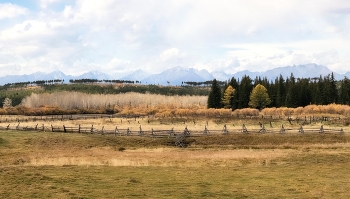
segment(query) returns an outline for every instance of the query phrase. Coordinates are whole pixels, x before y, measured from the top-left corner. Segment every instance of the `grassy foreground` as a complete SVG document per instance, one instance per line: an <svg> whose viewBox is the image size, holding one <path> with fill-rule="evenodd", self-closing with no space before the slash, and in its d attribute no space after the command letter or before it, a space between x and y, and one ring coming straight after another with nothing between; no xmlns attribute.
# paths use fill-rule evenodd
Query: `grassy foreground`
<svg viewBox="0 0 350 199"><path fill-rule="evenodd" d="M188 139L189 147L184 149L172 147L173 139L154 139L146 137L120 137L95 135L33 132L0 131L0 198L160 198L350 198L348 188L350 184L350 135L327 134L323 135L316 134L294 135L264 134L265 135L251 134L218 135Z"/></svg>

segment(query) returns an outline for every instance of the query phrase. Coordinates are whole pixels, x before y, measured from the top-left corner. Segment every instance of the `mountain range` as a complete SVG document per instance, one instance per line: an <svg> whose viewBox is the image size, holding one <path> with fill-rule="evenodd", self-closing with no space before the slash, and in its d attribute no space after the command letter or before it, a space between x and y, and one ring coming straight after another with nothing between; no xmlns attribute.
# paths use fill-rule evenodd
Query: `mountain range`
<svg viewBox="0 0 350 199"><path fill-rule="evenodd" d="M56 71L49 73L38 72L27 75L8 75L0 78L0 86L8 83L23 82L42 80L46 80L63 79L66 83L71 79L87 79L110 80L116 80L114 79L125 80L138 81L144 84L176 85L180 85L184 82L190 81L193 82L203 82L215 79L222 81L230 80L233 76L237 79L241 79L245 74L253 79L257 76L265 77L269 80L273 80L281 75L285 78L290 76L292 72L295 78L308 78L319 77L320 75L325 76L333 72L336 80L341 80L346 76L350 77L350 71L344 74L339 74L330 70L330 69L325 66L314 64L306 64L304 65L295 65L275 68L264 72L253 72L246 70L238 72L234 74L229 74L222 71L210 73L206 69L200 70L192 68L176 67L169 69L157 74L150 74L140 69L122 78L115 78L109 75L96 70L88 72L78 76L66 75L60 71Z"/></svg>

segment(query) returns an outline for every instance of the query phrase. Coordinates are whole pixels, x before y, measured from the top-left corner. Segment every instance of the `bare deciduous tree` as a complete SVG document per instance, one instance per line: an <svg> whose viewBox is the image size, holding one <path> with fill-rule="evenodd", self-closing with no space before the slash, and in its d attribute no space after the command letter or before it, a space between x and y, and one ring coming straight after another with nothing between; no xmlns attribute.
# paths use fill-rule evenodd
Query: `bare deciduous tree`
<svg viewBox="0 0 350 199"><path fill-rule="evenodd" d="M131 92L122 94L89 94L77 92L64 92L36 94L33 93L31 96L25 98L22 102L22 105L29 108L36 108L44 106L55 106L64 109L68 110L75 109L98 109L112 107L116 106L122 108L157 108L161 107L174 108L183 108L206 107L207 96L168 96L156 94L144 94Z"/></svg>
<svg viewBox="0 0 350 199"><path fill-rule="evenodd" d="M11 108L12 106L12 100L9 98L5 98L3 102L3 108Z"/></svg>

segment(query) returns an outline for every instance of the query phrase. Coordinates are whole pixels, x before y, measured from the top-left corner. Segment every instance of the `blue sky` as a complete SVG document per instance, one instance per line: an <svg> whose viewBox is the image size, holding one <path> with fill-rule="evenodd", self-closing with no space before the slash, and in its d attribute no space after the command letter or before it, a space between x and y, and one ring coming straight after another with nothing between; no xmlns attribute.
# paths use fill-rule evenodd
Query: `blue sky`
<svg viewBox="0 0 350 199"><path fill-rule="evenodd" d="M263 71L277 67L313 63L323 65L338 73L350 72L350 0L270 0L266 1L254 0L136 0L101 0L97 1L79 0L40 0L6 1L0 0L0 60L1 76L20 74L28 74L39 71L48 72L59 70L67 74L77 75L92 70L97 70L113 75L118 78L140 69L154 74L179 65L186 68L206 69L210 72L221 71L232 73L244 70Z"/></svg>

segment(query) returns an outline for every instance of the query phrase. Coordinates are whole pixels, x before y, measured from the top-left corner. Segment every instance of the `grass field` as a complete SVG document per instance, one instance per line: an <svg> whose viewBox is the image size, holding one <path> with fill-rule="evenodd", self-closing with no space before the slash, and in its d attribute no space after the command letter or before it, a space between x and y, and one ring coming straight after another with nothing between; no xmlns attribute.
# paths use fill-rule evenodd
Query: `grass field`
<svg viewBox="0 0 350 199"><path fill-rule="evenodd" d="M0 198L184 198L350 198L348 188L350 184L350 137L349 133L341 134L272 134L246 134L213 135L202 137L187 138L189 145L186 149L173 147L174 142L173 138L126 137L120 137L85 134L38 132L0 131Z"/></svg>

